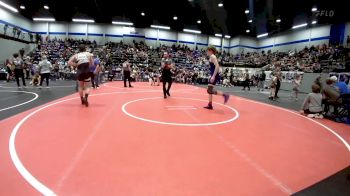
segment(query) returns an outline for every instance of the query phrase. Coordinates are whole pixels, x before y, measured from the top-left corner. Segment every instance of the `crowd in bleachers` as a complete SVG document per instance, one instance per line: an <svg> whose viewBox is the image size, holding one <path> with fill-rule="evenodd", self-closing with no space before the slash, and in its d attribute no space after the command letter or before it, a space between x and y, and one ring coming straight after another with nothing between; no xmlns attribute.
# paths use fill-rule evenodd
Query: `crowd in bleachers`
<svg viewBox="0 0 350 196"><path fill-rule="evenodd" d="M123 42L115 43L109 42L102 46L98 46L95 41L74 40L70 39L66 40L58 40L54 39L39 43L37 48L28 55L26 71L30 74L34 75L36 70L36 66L40 60L41 55L46 55L53 65L53 74L56 78L69 79L74 78L75 70L67 65L68 58L77 51L77 47L81 44L86 44L88 50L101 60L103 71L108 71L110 75L118 78L121 69L121 65L127 58L133 64L133 78L136 80L148 80L150 74L159 74L160 61L164 52L167 52L172 58L176 66L174 79L179 82L201 83L205 82L208 77L208 61L205 50L191 49L185 45L162 46L155 48L148 46L144 42L129 44L124 44ZM291 51L287 53L281 52L273 52L269 51L265 52L250 52L233 55L224 51L218 54L218 60L223 66L246 67L259 67L267 71L291 71L314 72L320 72L324 69L330 71L337 69L344 69L346 65L350 60L350 53L345 49L341 47L334 47L323 45L314 47L306 48L300 51ZM231 78L233 74L227 73L222 73L223 79L227 78L232 84L236 78ZM332 65L333 69L329 70Z"/></svg>
<svg viewBox="0 0 350 196"><path fill-rule="evenodd" d="M228 55L223 57L223 64L233 64L237 66L241 65L245 67L247 66L255 68L260 67L264 67L265 70L270 70L272 71L278 68L282 71L289 71L316 72L328 72L332 69L345 69L346 63L350 61L350 54L348 49L339 46L336 47L324 45L318 46L311 46L310 48L306 47L302 50L298 51L294 50L287 52L271 52L269 49L267 52L263 51L258 53L259 52L251 52L234 55L236 56Z"/></svg>
<svg viewBox="0 0 350 196"><path fill-rule="evenodd" d="M67 40L49 40L38 44L37 48L26 55L24 54L24 50L20 50L16 57L6 61L6 66L9 73L8 80L12 78L10 73L16 73L17 68L14 62L16 59L22 61L24 66L23 70L25 79L33 79L32 83L37 85L39 80L38 67L43 57L49 61L52 65L51 74L51 79L70 79L75 80L76 70L67 64L68 60L73 54L77 53L79 45L84 44L89 52L93 53L94 57L99 59L100 64L99 77L101 82L105 79L121 79L122 75L122 64L127 60L133 65L131 75L134 80L139 81L149 81L159 79L160 75L160 62L162 57L165 52L171 56L172 61L176 64L173 77L176 82L195 84L207 83L209 78L208 65L208 61L205 50L193 50L184 45L172 46L161 46L157 48L148 47L144 42L129 44L124 44L123 42L115 43L109 42L102 46L98 46L95 41L73 40L69 39ZM261 67L264 71L273 71L270 85L266 85L271 88L270 98L273 100L278 98L278 90L281 83L281 71L321 72L322 66L322 62L325 61L335 63L341 65L340 70L349 60L350 54L344 48L336 48L323 45L309 48L299 51L291 51L287 53L274 52L248 53L233 55L225 52L217 54L220 64L237 63L244 60L246 64L253 64L257 67ZM334 77L326 80L326 86L322 86L320 82L313 85L311 94L309 94L302 107L303 111L313 117L322 117L322 114L329 113L329 107L333 107L333 114L339 114L338 108L343 104L339 100L343 94L348 94L347 87L343 81L347 78L342 78L339 83ZM263 91L265 78L264 73L259 75L249 75L248 70L244 71L238 75L231 70L224 68L220 74L222 79L220 83L224 86L228 87L239 83L243 84L244 88L250 90L250 84L256 84ZM293 86L300 86L300 81L294 81ZM319 101L320 97L320 93L322 93L321 102ZM323 103L326 107L321 107Z"/></svg>

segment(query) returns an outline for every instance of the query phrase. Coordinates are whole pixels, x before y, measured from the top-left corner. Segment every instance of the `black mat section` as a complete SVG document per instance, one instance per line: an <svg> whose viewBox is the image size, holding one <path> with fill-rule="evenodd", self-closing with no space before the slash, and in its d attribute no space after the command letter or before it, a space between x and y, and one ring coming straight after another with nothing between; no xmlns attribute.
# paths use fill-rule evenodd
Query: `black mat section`
<svg viewBox="0 0 350 196"><path fill-rule="evenodd" d="M34 96L34 95L17 92L8 92L11 91L25 91L37 93L40 96L36 100L27 104L10 109L4 111L0 111L0 120L2 120L35 107L39 106L52 101L68 95L75 93L75 81L52 81L50 84L51 89L42 88L41 90L36 87L28 86L28 88L18 88L14 82L7 83L3 81L0 81L0 110L5 108L19 104L31 100ZM26 82L29 84L29 81Z"/></svg>
<svg viewBox="0 0 350 196"><path fill-rule="evenodd" d="M333 175L322 181L303 190L292 195L295 196L349 196L350 194L350 167L347 167L347 168Z"/></svg>
<svg viewBox="0 0 350 196"><path fill-rule="evenodd" d="M232 87L226 88L218 86L215 89L225 92L232 94L232 95L241 97L254 100L265 103L290 109L294 110L299 111L301 107L303 101L306 96L306 94L299 94L297 102L295 99L291 99L291 92L282 90L279 91L278 95L280 98L273 101L268 99L269 94L269 90L259 91L258 92L256 87L252 87L250 91L246 90L242 90L242 87ZM207 88L207 86L205 85L200 85L197 87Z"/></svg>

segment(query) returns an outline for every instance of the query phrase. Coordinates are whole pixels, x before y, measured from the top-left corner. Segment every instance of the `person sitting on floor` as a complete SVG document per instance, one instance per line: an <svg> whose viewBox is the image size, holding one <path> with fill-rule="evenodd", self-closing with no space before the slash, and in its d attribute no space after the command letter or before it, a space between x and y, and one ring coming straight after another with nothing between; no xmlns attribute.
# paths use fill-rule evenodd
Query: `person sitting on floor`
<svg viewBox="0 0 350 196"><path fill-rule="evenodd" d="M41 77L39 73L37 71L32 79L33 80L29 83L34 86L38 86L41 79Z"/></svg>
<svg viewBox="0 0 350 196"><path fill-rule="evenodd" d="M302 105L302 110L300 111L302 114L306 114L311 118L323 118L322 111L323 113L322 102L322 95L320 92L320 86L316 84L313 84L312 87L312 93L309 93L306 97Z"/></svg>
<svg viewBox="0 0 350 196"><path fill-rule="evenodd" d="M223 87L231 87L231 84L228 78L226 76L223 80Z"/></svg>

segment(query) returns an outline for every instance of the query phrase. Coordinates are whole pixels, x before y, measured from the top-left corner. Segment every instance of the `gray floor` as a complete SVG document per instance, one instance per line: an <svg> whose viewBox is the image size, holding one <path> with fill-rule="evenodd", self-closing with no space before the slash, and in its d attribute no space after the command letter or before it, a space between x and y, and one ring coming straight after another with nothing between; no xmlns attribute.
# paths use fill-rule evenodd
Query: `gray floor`
<svg viewBox="0 0 350 196"><path fill-rule="evenodd" d="M51 89L40 89L31 87L19 89L16 86L14 82L7 83L0 80L0 120L8 118L14 115L65 96L75 93L75 81L51 81ZM327 196L331 195L338 196L350 196L350 181L346 179L350 172L350 166L323 181L309 187L293 195L300 196ZM279 94L279 99L275 101L268 100L269 91L260 92L254 87L249 91L242 91L242 87L237 87L227 88L217 87L217 89L234 95L278 106L294 110L299 110L303 100L307 94L300 94L298 101L290 98L291 93L286 91L281 90ZM34 101L24 105L10 109L5 109L7 108L32 99L35 95L28 94L21 92L10 92L13 91L24 91L36 93L40 96ZM200 86L201 87L206 88L205 84ZM3 109L7 110L2 111Z"/></svg>
<svg viewBox="0 0 350 196"><path fill-rule="evenodd" d="M41 90L36 87L29 86L29 81L27 81L27 88L17 88L17 85L13 82L7 83L4 81L0 81L0 121L1 120L12 116L30 109L44 104L57 99L71 94L75 92L75 82L71 81L54 81L50 83L51 89L42 88ZM8 107L15 106L26 101L29 101L36 96L35 95L29 94L24 93L19 91L23 91L32 92L38 94L39 98L27 104L16 107L15 108L7 109ZM1 111L2 109L6 109L7 110ZM17 90L19 92L13 92Z"/></svg>
<svg viewBox="0 0 350 196"><path fill-rule="evenodd" d="M225 92L232 94L235 96L238 96L266 103L273 105L282 107L294 110L299 111L303 101L306 96L306 94L299 94L298 99L299 100L291 99L291 92L282 90L279 91L278 95L280 98L274 101L268 99L269 94L269 90L259 91L258 92L256 87L251 87L250 91L246 90L242 90L242 87L231 87L227 88L218 86L216 89ZM206 87L208 86L204 85L199 85L199 87L207 88Z"/></svg>

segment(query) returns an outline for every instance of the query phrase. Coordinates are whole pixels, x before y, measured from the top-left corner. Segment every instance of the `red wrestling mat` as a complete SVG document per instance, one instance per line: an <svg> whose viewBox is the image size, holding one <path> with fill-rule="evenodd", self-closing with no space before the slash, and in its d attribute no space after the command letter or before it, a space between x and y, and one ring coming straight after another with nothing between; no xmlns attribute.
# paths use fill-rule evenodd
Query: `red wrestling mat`
<svg viewBox="0 0 350 196"><path fill-rule="evenodd" d="M151 87L144 83L136 83L134 88L123 88L121 81L107 84L99 90L92 91L89 109L80 105L80 99L75 94L20 114L0 122L0 195L39 195L40 193L48 195L112 195L135 196L160 195L164 196L195 195L203 196L262 195L289 195L305 188L323 179L348 166L350 162L350 150L347 143L350 139L349 126L338 124L325 120L313 121L288 110L233 96L227 105L222 105L222 97L214 97L214 111L209 111L201 108L206 105L207 96L206 90L187 85L173 84L172 96L164 101L160 86Z"/></svg>

